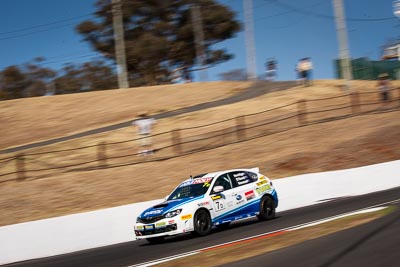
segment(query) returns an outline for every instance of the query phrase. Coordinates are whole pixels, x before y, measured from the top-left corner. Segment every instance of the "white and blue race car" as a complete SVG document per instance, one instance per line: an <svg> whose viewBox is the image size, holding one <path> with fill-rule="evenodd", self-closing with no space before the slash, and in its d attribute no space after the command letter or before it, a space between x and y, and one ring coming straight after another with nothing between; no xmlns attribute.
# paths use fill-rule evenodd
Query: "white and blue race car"
<svg viewBox="0 0 400 267"><path fill-rule="evenodd" d="M267 220L275 217L275 210L278 204L278 200L277 193L270 179L259 173L259 168L254 168L250 169L236 169L204 174L189 178L176 187L170 195L166 197L165 201L143 211L138 217L134 228L137 239L146 239L151 243L158 243L163 241L165 237L178 234L190 232L202 236L209 234L213 226L220 227L226 227L229 223L255 216L260 220Z"/></svg>

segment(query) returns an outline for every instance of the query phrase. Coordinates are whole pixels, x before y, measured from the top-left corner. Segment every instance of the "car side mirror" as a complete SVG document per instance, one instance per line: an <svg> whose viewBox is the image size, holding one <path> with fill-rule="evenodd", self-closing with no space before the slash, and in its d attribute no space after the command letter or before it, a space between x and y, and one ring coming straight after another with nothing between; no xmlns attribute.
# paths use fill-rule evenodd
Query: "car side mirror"
<svg viewBox="0 0 400 267"><path fill-rule="evenodd" d="M224 191L224 187L222 186L215 186L213 189L213 193L219 193L223 191Z"/></svg>

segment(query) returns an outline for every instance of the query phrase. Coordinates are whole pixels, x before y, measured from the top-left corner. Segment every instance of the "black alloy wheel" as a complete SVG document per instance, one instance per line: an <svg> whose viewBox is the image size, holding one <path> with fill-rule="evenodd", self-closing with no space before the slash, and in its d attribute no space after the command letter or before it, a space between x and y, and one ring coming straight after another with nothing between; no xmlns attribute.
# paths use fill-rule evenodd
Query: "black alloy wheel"
<svg viewBox="0 0 400 267"><path fill-rule="evenodd" d="M210 215L207 210L201 209L195 213L194 220L194 234L199 236L203 236L207 235L211 232L212 224Z"/></svg>
<svg viewBox="0 0 400 267"><path fill-rule="evenodd" d="M276 207L275 203L272 197L268 195L262 198L260 202L260 214L258 215L257 216L260 221L263 221L273 219L275 216L276 210L275 212Z"/></svg>

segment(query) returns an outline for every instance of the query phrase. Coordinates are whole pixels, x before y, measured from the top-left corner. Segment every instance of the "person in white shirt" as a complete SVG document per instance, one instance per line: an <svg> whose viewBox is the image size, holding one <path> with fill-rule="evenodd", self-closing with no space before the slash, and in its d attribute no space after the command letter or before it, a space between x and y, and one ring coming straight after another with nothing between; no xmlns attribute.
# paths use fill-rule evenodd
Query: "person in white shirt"
<svg viewBox="0 0 400 267"><path fill-rule="evenodd" d="M132 125L137 128L139 140L140 141L139 146L139 150L138 154L141 155L149 155L154 153L152 146L151 132L152 128L152 127L156 122L154 118L149 118L146 112L144 112L139 114L139 119L136 120L132 122Z"/></svg>
<svg viewBox="0 0 400 267"><path fill-rule="evenodd" d="M311 79L311 77L313 66L312 62L310 58L304 58L300 60L297 66L297 71L299 72L300 78L304 86L309 86L312 84Z"/></svg>

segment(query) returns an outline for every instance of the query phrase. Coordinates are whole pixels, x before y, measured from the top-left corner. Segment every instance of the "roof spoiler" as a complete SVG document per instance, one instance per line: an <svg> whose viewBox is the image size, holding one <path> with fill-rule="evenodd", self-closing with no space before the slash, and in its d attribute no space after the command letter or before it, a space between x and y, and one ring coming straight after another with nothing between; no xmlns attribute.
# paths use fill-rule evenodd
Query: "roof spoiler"
<svg viewBox="0 0 400 267"><path fill-rule="evenodd" d="M255 167L250 169L251 171L259 173L259 167Z"/></svg>

